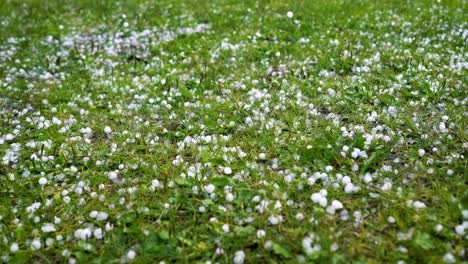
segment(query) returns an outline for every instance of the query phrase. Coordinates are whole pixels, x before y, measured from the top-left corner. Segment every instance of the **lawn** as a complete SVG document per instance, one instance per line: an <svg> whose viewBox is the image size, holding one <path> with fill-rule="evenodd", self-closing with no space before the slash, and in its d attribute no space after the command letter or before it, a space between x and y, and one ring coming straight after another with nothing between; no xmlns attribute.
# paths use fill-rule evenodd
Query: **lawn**
<svg viewBox="0 0 468 264"><path fill-rule="evenodd" d="M1 0L0 13L0 263L444 263L468 263L468 217L467 158L468 142L466 137L468 69L468 5L467 1L325 0L195 0L127 1L61 0Z"/></svg>

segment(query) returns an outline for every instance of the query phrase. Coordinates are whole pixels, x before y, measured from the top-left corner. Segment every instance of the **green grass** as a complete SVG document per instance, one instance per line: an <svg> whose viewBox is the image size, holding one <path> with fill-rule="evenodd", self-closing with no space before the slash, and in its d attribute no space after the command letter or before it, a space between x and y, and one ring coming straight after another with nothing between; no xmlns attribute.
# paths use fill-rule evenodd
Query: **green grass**
<svg viewBox="0 0 468 264"><path fill-rule="evenodd" d="M467 55L467 6L465 1L269 1L135 1L4 1L0 10L0 255L2 262L21 263L103 262L168 263L300 263L417 263L466 262L468 211L466 172ZM310 197L326 189L326 206ZM108 214L103 220L93 217L98 211ZM334 209L329 206L337 199L343 207ZM50 233L43 228L54 224Z"/></svg>

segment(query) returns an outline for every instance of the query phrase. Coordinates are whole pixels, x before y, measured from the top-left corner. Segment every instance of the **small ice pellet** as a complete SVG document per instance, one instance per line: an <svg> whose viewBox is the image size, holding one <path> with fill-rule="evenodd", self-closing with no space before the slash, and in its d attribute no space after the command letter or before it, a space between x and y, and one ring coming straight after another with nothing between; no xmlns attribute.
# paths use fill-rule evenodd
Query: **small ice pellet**
<svg viewBox="0 0 468 264"><path fill-rule="evenodd" d="M47 179L45 177L41 177L38 182L40 185L44 185L47 184Z"/></svg>
<svg viewBox="0 0 468 264"><path fill-rule="evenodd" d="M136 256L136 252L133 250L129 250L129 252L127 254L127 258L130 259L134 259Z"/></svg>
<svg viewBox="0 0 468 264"><path fill-rule="evenodd" d="M425 155L425 150L423 149L419 149L418 151L418 155L421 156L421 157Z"/></svg>
<svg viewBox="0 0 468 264"><path fill-rule="evenodd" d="M206 192L210 194L214 192L215 190L215 186L212 184L208 184L210 185L205 186L205 188L204 188Z"/></svg>
<svg viewBox="0 0 468 264"><path fill-rule="evenodd" d="M224 174L228 175L232 174L232 169L229 167L225 167L223 171L224 173Z"/></svg>
<svg viewBox="0 0 468 264"><path fill-rule="evenodd" d="M19 245L16 243L12 243L10 247L10 251L13 252L13 253L18 251L19 249Z"/></svg>

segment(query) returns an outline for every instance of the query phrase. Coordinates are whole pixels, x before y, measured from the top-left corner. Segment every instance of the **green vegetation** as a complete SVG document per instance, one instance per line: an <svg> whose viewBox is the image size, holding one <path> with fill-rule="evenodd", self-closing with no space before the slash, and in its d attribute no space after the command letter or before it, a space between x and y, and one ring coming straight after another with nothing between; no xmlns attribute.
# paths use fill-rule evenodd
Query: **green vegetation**
<svg viewBox="0 0 468 264"><path fill-rule="evenodd" d="M95 1L87 0L25 1L2 0L0 12L0 261L14 263L127 263L218 263L466 263L468 231L468 207L466 177L468 143L466 133L468 65L466 48L468 32L467 1L372 1L368 0L180 1Z"/></svg>

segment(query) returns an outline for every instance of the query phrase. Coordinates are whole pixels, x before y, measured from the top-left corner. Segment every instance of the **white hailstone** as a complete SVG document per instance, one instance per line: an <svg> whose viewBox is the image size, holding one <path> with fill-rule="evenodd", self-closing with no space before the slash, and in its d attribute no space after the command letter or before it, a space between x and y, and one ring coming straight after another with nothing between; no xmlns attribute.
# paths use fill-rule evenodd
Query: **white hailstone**
<svg viewBox="0 0 468 264"><path fill-rule="evenodd" d="M320 200L322 196L321 197L320 193L313 193L311 196L311 200L316 203L318 203Z"/></svg>
<svg viewBox="0 0 468 264"><path fill-rule="evenodd" d="M31 244L31 248L33 251L37 250L41 248L41 243L39 239L34 239Z"/></svg>
<svg viewBox="0 0 468 264"><path fill-rule="evenodd" d="M334 208L330 206L328 206L327 209L327 213L331 214L335 214L336 211L335 208Z"/></svg>
<svg viewBox="0 0 468 264"><path fill-rule="evenodd" d="M41 231L45 233L53 232L57 231L56 230L53 224L49 223L44 224L41 228Z"/></svg>
<svg viewBox="0 0 468 264"><path fill-rule="evenodd" d="M308 183L308 185L313 185L315 183L316 179L312 177L309 177L307 181Z"/></svg>
<svg viewBox="0 0 468 264"><path fill-rule="evenodd" d="M204 189L206 192L210 194L214 192L215 190L215 186L212 184L210 184L206 186L205 185Z"/></svg>
<svg viewBox="0 0 468 264"><path fill-rule="evenodd" d="M331 166L326 166L325 170L327 171L325 172L329 172L333 170L333 167Z"/></svg>
<svg viewBox="0 0 468 264"><path fill-rule="evenodd" d="M447 252L444 256L443 258L444 262L449 263L455 263L456 261L455 257L449 252Z"/></svg>
<svg viewBox="0 0 468 264"><path fill-rule="evenodd" d="M27 170L22 173L22 177L25 178L29 177L30 173L31 174L29 170Z"/></svg>
<svg viewBox="0 0 468 264"><path fill-rule="evenodd" d="M304 251L305 249L306 254L309 255L321 250L321 246L318 244L317 244L312 247L313 239L312 237L306 237L302 240L302 244Z"/></svg>
<svg viewBox="0 0 468 264"><path fill-rule="evenodd" d="M231 202L234 200L234 195L232 193L228 193L226 196L226 201Z"/></svg>
<svg viewBox="0 0 468 264"><path fill-rule="evenodd" d="M90 134L92 133L92 129L89 127L85 127L87 128L81 128L80 131L82 134Z"/></svg>
<svg viewBox="0 0 468 264"><path fill-rule="evenodd" d="M448 131L444 122L440 122L439 125L439 129L441 133L447 133Z"/></svg>
<svg viewBox="0 0 468 264"><path fill-rule="evenodd" d="M240 150L238 154L239 159L240 158L243 158L247 156L247 153L246 153L241 150Z"/></svg>
<svg viewBox="0 0 468 264"><path fill-rule="evenodd" d="M110 180L114 180L117 179L117 173L114 171L112 171L108 173L108 176Z"/></svg>
<svg viewBox="0 0 468 264"><path fill-rule="evenodd" d="M337 209L335 206L334 207L332 203L331 205L327 207L327 213L331 214L335 214L335 213Z"/></svg>
<svg viewBox="0 0 468 264"><path fill-rule="evenodd" d="M337 200L333 200L331 204L332 207L336 209L341 209L343 208L343 204L339 201Z"/></svg>
<svg viewBox="0 0 468 264"><path fill-rule="evenodd" d="M360 157L364 158L368 158L368 154L364 151L360 151L359 154Z"/></svg>
<svg viewBox="0 0 468 264"><path fill-rule="evenodd" d="M327 198L323 197L322 196L319 202L320 206L325 207L327 206Z"/></svg>
<svg viewBox="0 0 468 264"><path fill-rule="evenodd" d="M77 229L74 233L75 238L83 240L86 240L92 236L92 233L90 229L86 228L84 229Z"/></svg>
<svg viewBox="0 0 468 264"><path fill-rule="evenodd" d="M465 226L463 225L457 225L455 228L456 233L459 235L464 235L465 231Z"/></svg>
<svg viewBox="0 0 468 264"><path fill-rule="evenodd" d="M353 152L351 154L352 158L355 159L359 156L360 150L361 149L355 148L354 148Z"/></svg>
<svg viewBox="0 0 468 264"><path fill-rule="evenodd" d="M274 207L275 210L283 208L282 207L282 205L280 201L276 201Z"/></svg>
<svg viewBox="0 0 468 264"><path fill-rule="evenodd" d="M426 208L426 206L423 202L417 201L416 200L413 204L414 207L418 209L422 208Z"/></svg>
<svg viewBox="0 0 468 264"><path fill-rule="evenodd" d="M173 165L177 166L179 165L184 161L182 157L178 155L172 162Z"/></svg>
<svg viewBox="0 0 468 264"><path fill-rule="evenodd" d="M97 239L102 239L103 237L103 232L101 228L98 228L94 230L93 233L94 237Z"/></svg>
<svg viewBox="0 0 468 264"><path fill-rule="evenodd" d="M464 219L468 219L468 210L463 210L462 213Z"/></svg>
<svg viewBox="0 0 468 264"><path fill-rule="evenodd" d="M91 212L90 212L89 216L92 218L96 218L98 214L98 211L93 211Z"/></svg>
<svg viewBox="0 0 468 264"><path fill-rule="evenodd" d="M26 208L26 211L29 213L34 213L41 205L41 203L37 202L35 203L34 203L30 206Z"/></svg>
<svg viewBox="0 0 468 264"><path fill-rule="evenodd" d="M350 193L356 191L360 190L359 189L359 187L357 187L351 183L350 184L346 184L345 189L344 189L346 193Z"/></svg>
<svg viewBox="0 0 468 264"><path fill-rule="evenodd" d="M447 171L447 175L452 176L454 173L454 171L450 169L448 170Z"/></svg>
<svg viewBox="0 0 468 264"><path fill-rule="evenodd" d="M229 225L225 224L222 226L222 230L226 233L229 233L230 231Z"/></svg>
<svg viewBox="0 0 468 264"><path fill-rule="evenodd" d="M325 189L321 189L319 192L322 197L326 197L328 193Z"/></svg>
<svg viewBox="0 0 468 264"><path fill-rule="evenodd" d="M258 156L259 159L264 160L266 159L266 154L264 153L260 153Z"/></svg>
<svg viewBox="0 0 468 264"><path fill-rule="evenodd" d="M266 250L270 250L272 248L273 244L274 243L270 240L266 240L268 241L265 241L264 245L264 249Z"/></svg>
<svg viewBox="0 0 468 264"><path fill-rule="evenodd" d="M16 243L12 243L10 247L10 251L13 252L13 253L18 251L19 249L19 245Z"/></svg>
<svg viewBox="0 0 468 264"><path fill-rule="evenodd" d="M313 202L320 204L320 206L325 207L326 207L327 203L327 199L325 197L327 191L323 190L318 193L315 193L311 195L311 198ZM324 191L326 191L325 192L321 192Z"/></svg>
<svg viewBox="0 0 468 264"><path fill-rule="evenodd" d="M396 222L395 218L391 216L390 215L387 219L388 222L392 224Z"/></svg>
<svg viewBox="0 0 468 264"><path fill-rule="evenodd" d="M127 258L131 260L135 258L136 256L136 252L133 250L129 250L127 254Z"/></svg>
<svg viewBox="0 0 468 264"><path fill-rule="evenodd" d="M292 18L294 14L293 13L292 11L288 11L286 15L287 15L288 18Z"/></svg>
<svg viewBox="0 0 468 264"><path fill-rule="evenodd" d="M228 175L232 174L232 169L229 167L225 167L223 171L224 173L224 174Z"/></svg>
<svg viewBox="0 0 468 264"><path fill-rule="evenodd" d="M108 134L112 133L112 129L108 126L105 126L104 131L107 135Z"/></svg>
<svg viewBox="0 0 468 264"><path fill-rule="evenodd" d="M41 177L38 182L40 185L44 185L47 184L47 179L45 177Z"/></svg>
<svg viewBox="0 0 468 264"><path fill-rule="evenodd" d="M264 213L268 208L269 204L269 201L262 200L260 203L260 204L255 207L260 213ZM253 202L253 199L252 200Z"/></svg>
<svg viewBox="0 0 468 264"><path fill-rule="evenodd" d="M261 196L257 195L255 196L250 200L253 202L259 202L261 198Z"/></svg>
<svg viewBox="0 0 468 264"><path fill-rule="evenodd" d="M353 164L352 167L353 172L354 171L358 171L359 169L359 165L357 164Z"/></svg>
<svg viewBox="0 0 468 264"><path fill-rule="evenodd" d="M199 206L198 210L200 211L198 212L204 213L206 211L206 207L204 206Z"/></svg>
<svg viewBox="0 0 468 264"><path fill-rule="evenodd" d="M339 248L339 246L336 242L334 243L330 246L330 251L334 252L338 250Z"/></svg>
<svg viewBox="0 0 468 264"><path fill-rule="evenodd" d="M279 224L279 220L278 218L274 216L270 216L268 219L270 223L270 224L275 225Z"/></svg>
<svg viewBox="0 0 468 264"><path fill-rule="evenodd" d="M300 221L304 219L304 215L301 213L297 213L295 217L296 219Z"/></svg>
<svg viewBox="0 0 468 264"><path fill-rule="evenodd" d="M94 218L98 220L106 220L108 218L108 214L104 212L97 211L93 211L88 215L92 218Z"/></svg>
<svg viewBox="0 0 468 264"><path fill-rule="evenodd" d="M113 225L108 222L107 222L105 227L106 231L111 231L113 229Z"/></svg>
<svg viewBox="0 0 468 264"><path fill-rule="evenodd" d="M435 229L436 232L439 232L443 230L443 225L439 224L437 224L434 229Z"/></svg>
<svg viewBox="0 0 468 264"><path fill-rule="evenodd" d="M259 239L265 236L266 234L267 233L263 230L262 229L258 230L256 235Z"/></svg>
<svg viewBox="0 0 468 264"><path fill-rule="evenodd" d="M342 181L343 184L350 184L351 182L351 178L348 176L344 176L341 181Z"/></svg>
<svg viewBox="0 0 468 264"><path fill-rule="evenodd" d="M421 157L425 155L425 150L423 149L419 149L418 151L418 155L421 156Z"/></svg>
<svg viewBox="0 0 468 264"><path fill-rule="evenodd" d="M236 264L243 264L245 259L245 253L241 250L237 251L236 250L235 255L233 261Z"/></svg>
<svg viewBox="0 0 468 264"><path fill-rule="evenodd" d="M99 212L96 218L99 220L106 220L108 218L108 214L104 212Z"/></svg>
<svg viewBox="0 0 468 264"><path fill-rule="evenodd" d="M390 182L386 182L381 186L381 190L384 191L390 190L392 187L392 183Z"/></svg>
<svg viewBox="0 0 468 264"><path fill-rule="evenodd" d="M46 245L48 246L52 246L54 242L54 239L52 238L47 238L46 241Z"/></svg>
<svg viewBox="0 0 468 264"><path fill-rule="evenodd" d="M224 250L222 248L218 247L215 252L216 255L223 255L224 254Z"/></svg>

